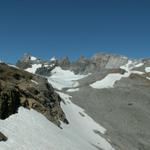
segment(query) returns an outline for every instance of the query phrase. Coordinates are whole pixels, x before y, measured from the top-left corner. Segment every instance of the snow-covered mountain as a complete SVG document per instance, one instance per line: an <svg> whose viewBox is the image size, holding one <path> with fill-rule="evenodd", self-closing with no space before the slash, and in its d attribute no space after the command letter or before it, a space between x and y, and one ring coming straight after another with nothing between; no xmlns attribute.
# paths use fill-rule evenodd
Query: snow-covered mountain
<svg viewBox="0 0 150 150"><path fill-rule="evenodd" d="M35 74L40 78L46 78L48 82L52 85L55 91L61 98L60 105L60 109L62 109L69 124L66 124L59 120L61 123L59 128L39 113L33 108L30 110L20 107L18 113L10 116L4 120L0 120L0 131L9 139L4 142L0 142L0 147L3 150L47 150L51 149L56 150L133 150L150 150L150 133L149 129L150 125L150 95L149 91L150 87L150 59L144 59L134 60L123 56L99 53L90 58L80 57L76 62L71 62L67 57L59 60L54 57L46 61L27 54L17 62L18 70L23 69L28 72ZM30 81L36 86L40 83L35 79Z"/></svg>

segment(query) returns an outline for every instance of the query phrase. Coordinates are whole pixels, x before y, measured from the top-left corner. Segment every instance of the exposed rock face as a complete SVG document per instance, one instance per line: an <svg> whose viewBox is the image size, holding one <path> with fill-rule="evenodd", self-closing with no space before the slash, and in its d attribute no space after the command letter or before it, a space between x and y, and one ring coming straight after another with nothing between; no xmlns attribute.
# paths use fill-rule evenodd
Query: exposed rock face
<svg viewBox="0 0 150 150"><path fill-rule="evenodd" d="M27 53L25 53L22 58L17 61L16 66L22 69L26 69L31 67L33 63L34 64L44 64L44 61L38 58L36 59L32 59L32 58L31 54Z"/></svg>
<svg viewBox="0 0 150 150"><path fill-rule="evenodd" d="M90 67L91 63L90 60L86 58L83 56L80 57L80 58L75 61L75 62L71 64L70 69L71 70L75 72L77 74L81 73L85 73L90 72L88 71L92 68Z"/></svg>
<svg viewBox="0 0 150 150"><path fill-rule="evenodd" d="M57 60L51 61L52 60L48 61L45 61L41 59L37 58L36 59L32 59L33 56L29 54L24 54L24 55L21 59L17 61L16 66L20 68L20 69L24 69L24 70L28 68L32 68L32 65L37 64L41 64L41 67L39 68L37 68L36 73L37 74L44 76L50 76L51 72L55 67L55 65L56 67L58 63Z"/></svg>
<svg viewBox="0 0 150 150"><path fill-rule="evenodd" d="M70 66L71 62L70 64L70 61L68 57L65 57L59 60L58 61L59 66L63 68L64 69Z"/></svg>
<svg viewBox="0 0 150 150"><path fill-rule="evenodd" d="M5 89L0 89L0 117L1 119L5 119L6 118L12 114L16 113L17 111L17 109L20 105L20 96L18 91L14 89L14 87L10 85L10 87L3 87L3 85L0 86L4 88ZM3 84L6 84L4 83L0 82Z"/></svg>
<svg viewBox="0 0 150 150"><path fill-rule="evenodd" d="M12 114L16 113L19 106L22 106L28 108L32 108L43 114L51 121L58 125L60 125L59 119L60 120L64 122L68 123L62 110L60 106L60 103L61 99L58 94L55 93L53 88L52 87L47 81L46 79L15 68L7 66L8 65L0 63L0 119L4 119L11 115Z"/></svg>
<svg viewBox="0 0 150 150"><path fill-rule="evenodd" d="M96 54L90 59L88 59L82 56L78 59L78 60L71 64L69 69L75 72L76 73L82 73L86 74L87 73L98 72L105 68L106 69L114 69L118 68L123 65L127 63L128 59L129 58L117 55L108 54L98 53L100 54Z"/></svg>
<svg viewBox="0 0 150 150"><path fill-rule="evenodd" d="M24 55L21 59L17 61L16 66L17 66L22 69L30 68L31 66L30 54L24 54Z"/></svg>
<svg viewBox="0 0 150 150"><path fill-rule="evenodd" d="M78 74L84 74L91 73L96 71L96 72L100 71L105 68L106 69L114 69L118 68L123 65L127 63L128 59L129 58L118 55L109 54L101 53L97 53L99 54L95 54L92 58L86 58L83 56L82 56L74 62L70 62L69 58L67 57L58 60L52 61L44 61L40 59L35 60L31 60L31 55L27 54L23 56L23 58L18 61L16 65L20 68L23 69L29 68L33 65L31 64L42 64L42 67L38 68L36 72L36 74L47 76L50 76L51 74L51 69L52 71L55 67L56 66L60 66L62 69L71 70L75 73Z"/></svg>
<svg viewBox="0 0 150 150"><path fill-rule="evenodd" d="M7 141L7 137L2 133L0 131L0 141Z"/></svg>
<svg viewBox="0 0 150 150"><path fill-rule="evenodd" d="M50 76L51 75L51 71L55 68L55 65L51 67L45 67L43 66L37 69L35 73L43 76Z"/></svg>

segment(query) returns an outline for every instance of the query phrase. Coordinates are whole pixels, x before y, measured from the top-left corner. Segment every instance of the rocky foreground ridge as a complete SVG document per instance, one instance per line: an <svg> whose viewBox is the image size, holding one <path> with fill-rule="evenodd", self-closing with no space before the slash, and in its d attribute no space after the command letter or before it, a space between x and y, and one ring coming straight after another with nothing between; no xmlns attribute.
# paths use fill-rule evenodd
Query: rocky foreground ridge
<svg viewBox="0 0 150 150"><path fill-rule="evenodd" d="M66 123L68 123L64 113L63 112L60 106L60 103L61 99L58 94L55 93L53 87L49 84L45 78L40 77L36 75L34 75L23 70L18 69L14 67L6 65L5 63L0 63L0 119L5 119L11 115L15 113L17 113L18 107L22 106L29 109L32 108L46 116L48 119L57 125L60 126L60 120ZM3 136L0 132L0 140L6 140L5 136Z"/></svg>

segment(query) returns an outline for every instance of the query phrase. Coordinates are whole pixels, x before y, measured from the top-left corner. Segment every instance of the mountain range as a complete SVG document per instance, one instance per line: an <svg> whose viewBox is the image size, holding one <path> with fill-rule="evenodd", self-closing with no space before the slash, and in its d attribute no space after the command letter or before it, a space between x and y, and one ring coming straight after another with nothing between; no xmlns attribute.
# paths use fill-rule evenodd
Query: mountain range
<svg viewBox="0 0 150 150"><path fill-rule="evenodd" d="M127 57L114 54L103 53L99 53L89 58L82 56L75 61L70 61L68 57L58 59L54 57L48 60L44 60L31 55L32 54L26 54L17 61L16 65L7 64L3 62L0 62L0 139L0 149L5 150L63 150L150 150L150 70L150 58L140 59L131 59Z"/></svg>

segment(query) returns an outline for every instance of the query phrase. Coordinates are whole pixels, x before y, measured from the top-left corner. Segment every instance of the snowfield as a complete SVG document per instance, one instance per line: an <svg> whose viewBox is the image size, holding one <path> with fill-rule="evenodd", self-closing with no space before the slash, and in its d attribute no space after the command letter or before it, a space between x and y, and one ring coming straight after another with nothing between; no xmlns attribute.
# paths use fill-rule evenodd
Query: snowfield
<svg viewBox="0 0 150 150"><path fill-rule="evenodd" d="M145 72L149 73L150 71L150 67L146 67L145 70Z"/></svg>
<svg viewBox="0 0 150 150"><path fill-rule="evenodd" d="M59 128L45 118L44 116L37 112L33 110L29 110L22 108L20 108L18 114L13 115L11 116L5 120L0 120L0 131L1 131L8 137L8 141L4 142L0 142L0 149L3 150L85 150L93 150L96 149L89 144L87 144L84 140L76 138L72 133L72 138L68 135L67 135L66 131Z"/></svg>
<svg viewBox="0 0 150 150"><path fill-rule="evenodd" d="M53 69L51 73L53 74L49 77L48 78L49 83L51 83L53 87L59 90L62 90L64 88L73 88L78 86L79 84L77 80L87 77L89 75L79 75L73 74L75 73L69 70L64 70L60 67L55 67L55 69Z"/></svg>
<svg viewBox="0 0 150 150"><path fill-rule="evenodd" d="M103 138L99 135L94 133L94 130L102 134L106 133L106 129L105 129L93 121L90 117L85 114L83 109L75 105L69 100L69 96L62 93L59 93L62 98L63 98L65 103L61 104L66 114L70 124L68 125L62 123L63 130L56 126L48 120L41 114L32 109L30 110L20 107L18 113L10 116L10 117L4 120L0 120L0 131L8 137L8 141L4 142L0 142L0 149L3 150L59 150L97 150L96 146L101 148L105 150L114 150L110 144Z"/></svg>
<svg viewBox="0 0 150 150"><path fill-rule="evenodd" d="M79 88L76 88L72 89L68 89L67 92L76 92L80 90Z"/></svg>
<svg viewBox="0 0 150 150"><path fill-rule="evenodd" d="M117 73L112 73L114 74L109 74L103 79L99 81L97 81L90 85L92 88L100 89L107 88L113 88L116 81L120 80L122 77L122 75Z"/></svg>
<svg viewBox="0 0 150 150"><path fill-rule="evenodd" d="M117 80L118 81L122 79L122 78L126 78L130 76L132 74L139 74L141 75L145 73L138 71L136 71L132 70L132 69L143 66L145 64L141 63L137 63L130 60L129 60L127 64L123 66L120 67L120 68L125 70L127 72L123 74L117 73L111 73L109 74L101 80L95 82L89 85L93 88L98 89L109 88L113 88Z"/></svg>
<svg viewBox="0 0 150 150"><path fill-rule="evenodd" d="M34 81L36 80L31 80L31 82L37 85L38 85L38 82Z"/></svg>
<svg viewBox="0 0 150 150"><path fill-rule="evenodd" d="M150 80L150 77L145 77L149 80Z"/></svg>
<svg viewBox="0 0 150 150"><path fill-rule="evenodd" d="M56 61L56 59L57 58L53 57L49 60L52 61Z"/></svg>
<svg viewBox="0 0 150 150"><path fill-rule="evenodd" d="M32 55L30 59L33 61L37 60L37 58L33 56Z"/></svg>
<svg viewBox="0 0 150 150"><path fill-rule="evenodd" d="M33 64L31 68L27 68L26 71L27 71L34 74L38 68L39 68L43 65L41 64Z"/></svg>

